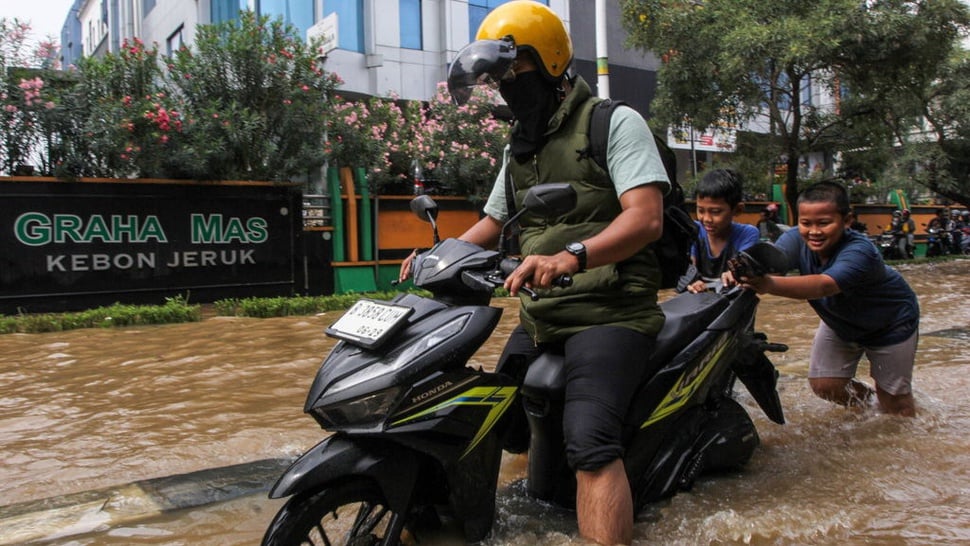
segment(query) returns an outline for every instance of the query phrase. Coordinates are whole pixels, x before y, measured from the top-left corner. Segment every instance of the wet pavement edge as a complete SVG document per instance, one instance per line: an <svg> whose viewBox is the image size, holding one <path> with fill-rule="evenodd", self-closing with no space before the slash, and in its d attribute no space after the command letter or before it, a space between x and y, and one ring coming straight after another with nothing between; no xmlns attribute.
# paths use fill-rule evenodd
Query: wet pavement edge
<svg viewBox="0 0 970 546"><path fill-rule="evenodd" d="M293 459L264 459L262 460L165 477L143 480L123 485L14 504L0 507L0 546L12 545L34 540L52 539L92 532L145 519L163 512L195 507L268 491L270 487L289 465Z"/></svg>

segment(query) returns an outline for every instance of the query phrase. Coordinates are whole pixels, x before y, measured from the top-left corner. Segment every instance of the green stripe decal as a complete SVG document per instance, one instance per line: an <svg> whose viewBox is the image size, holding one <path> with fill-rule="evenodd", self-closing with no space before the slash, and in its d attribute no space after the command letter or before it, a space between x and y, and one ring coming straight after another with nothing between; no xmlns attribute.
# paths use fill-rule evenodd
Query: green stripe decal
<svg viewBox="0 0 970 546"><path fill-rule="evenodd" d="M491 406L487 416L461 456L463 457L473 450L494 426L514 399L517 388L512 386L506 387L474 387L458 395L425 410L392 423L393 427L428 416L447 408L458 406Z"/></svg>
<svg viewBox="0 0 970 546"><path fill-rule="evenodd" d="M725 334L723 334L715 351L702 366L693 378L686 377L687 372L679 378L677 382L646 421L639 428L644 429L668 416L683 407L713 369L722 356L727 346L730 338Z"/></svg>

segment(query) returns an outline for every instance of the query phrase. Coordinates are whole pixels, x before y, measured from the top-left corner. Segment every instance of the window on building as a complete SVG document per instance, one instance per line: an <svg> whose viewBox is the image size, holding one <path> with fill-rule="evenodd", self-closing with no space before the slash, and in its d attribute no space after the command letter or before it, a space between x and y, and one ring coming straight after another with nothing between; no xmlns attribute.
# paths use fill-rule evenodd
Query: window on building
<svg viewBox="0 0 970 546"><path fill-rule="evenodd" d="M306 30L314 24L313 7L313 2L309 0L256 0L255 5L255 12L261 16L267 16L273 19L282 19L283 22L296 28L301 37L305 37ZM249 0L211 0L210 9L211 22L214 24L237 19L239 11L249 9Z"/></svg>
<svg viewBox="0 0 970 546"><path fill-rule="evenodd" d="M812 80L810 75L805 75L802 80L801 85L801 104L804 106L811 106L813 97L812 86Z"/></svg>
<svg viewBox="0 0 970 546"><path fill-rule="evenodd" d="M240 10L248 9L248 0L211 0L210 9L211 22L214 24L237 19Z"/></svg>
<svg viewBox="0 0 970 546"><path fill-rule="evenodd" d="M183 46L183 35L184 25L179 25L176 31L169 36L166 41L166 49L167 55L171 57L176 52Z"/></svg>
<svg viewBox="0 0 970 546"><path fill-rule="evenodd" d="M423 43L422 41L421 0L400 0L399 6L400 14L400 24L401 48L422 50Z"/></svg>
<svg viewBox="0 0 970 546"><path fill-rule="evenodd" d="M337 13L338 23L338 47L342 49L360 52L364 52L363 0L324 0L324 17L333 13Z"/></svg>
<svg viewBox="0 0 970 546"><path fill-rule="evenodd" d="M281 18L284 23L291 25L297 29L301 37L305 38L307 29L314 24L313 13L313 2L306 0L258 0L257 5L257 14L264 16L268 16L273 19Z"/></svg>
<svg viewBox="0 0 970 546"><path fill-rule="evenodd" d="M142 5L142 14L147 15L155 6L157 0L143 0Z"/></svg>
<svg viewBox="0 0 970 546"><path fill-rule="evenodd" d="M468 3L470 42L475 40L478 28L488 13L497 7L509 1L510 0L469 0ZM540 0L540 2L548 6L548 0Z"/></svg>

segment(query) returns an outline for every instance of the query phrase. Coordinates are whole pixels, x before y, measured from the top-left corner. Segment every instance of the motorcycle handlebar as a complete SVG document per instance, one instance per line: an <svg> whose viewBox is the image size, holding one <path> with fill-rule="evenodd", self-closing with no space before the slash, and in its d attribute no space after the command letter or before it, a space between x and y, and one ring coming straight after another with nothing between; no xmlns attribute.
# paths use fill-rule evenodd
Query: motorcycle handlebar
<svg viewBox="0 0 970 546"><path fill-rule="evenodd" d="M522 263L522 259L515 257L506 257L501 262L499 266L503 278L508 276L513 271ZM554 287L565 288L571 286L573 283L573 279L571 275L563 274L554 279L552 283ZM534 300L538 299L538 297L534 292L523 289Z"/></svg>

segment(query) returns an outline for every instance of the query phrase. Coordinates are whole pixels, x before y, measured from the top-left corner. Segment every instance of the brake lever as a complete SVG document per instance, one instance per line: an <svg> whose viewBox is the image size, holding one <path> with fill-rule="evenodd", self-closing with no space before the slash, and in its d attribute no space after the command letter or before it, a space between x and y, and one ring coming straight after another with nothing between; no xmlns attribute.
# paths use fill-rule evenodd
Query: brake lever
<svg viewBox="0 0 970 546"><path fill-rule="evenodd" d="M528 295L532 301L538 301L540 298L539 294L529 288L523 286L519 290L524 293Z"/></svg>

